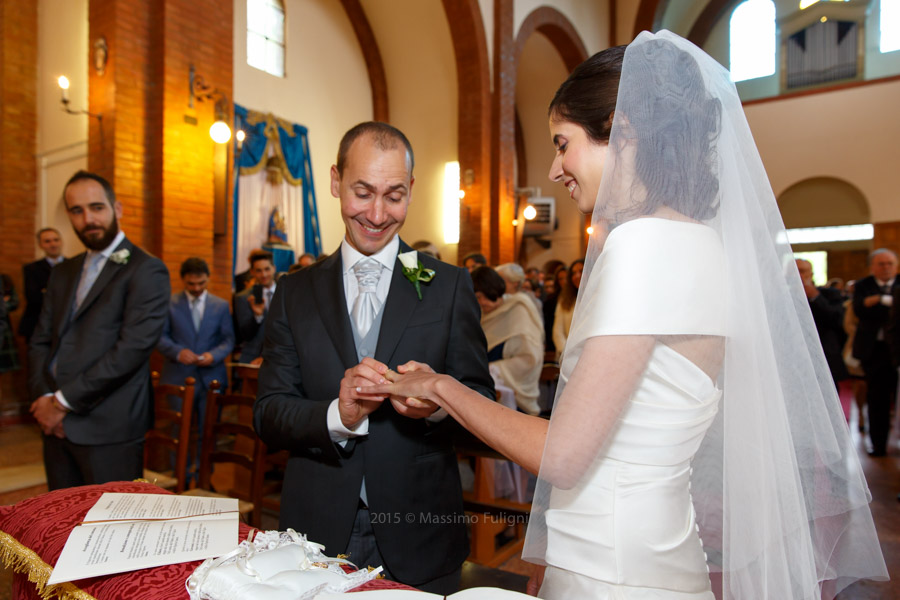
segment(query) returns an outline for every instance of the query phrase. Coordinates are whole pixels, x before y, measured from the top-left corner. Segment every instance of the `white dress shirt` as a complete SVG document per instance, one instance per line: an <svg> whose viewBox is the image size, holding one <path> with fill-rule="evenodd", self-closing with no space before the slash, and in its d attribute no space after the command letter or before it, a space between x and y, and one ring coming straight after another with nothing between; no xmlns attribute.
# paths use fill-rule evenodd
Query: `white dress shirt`
<svg viewBox="0 0 900 600"><path fill-rule="evenodd" d="M376 296L382 309L387 299L393 271L399 250L399 236L395 235L393 239L380 251L368 257L356 250L344 239L341 245L342 273L348 314L352 314L352 307L359 293L357 280L353 268L360 259L371 258L380 263L383 267L376 291ZM341 421L338 403L340 399L334 399L330 405L327 414L327 424L332 440L344 446L348 438L360 436L368 434L368 417L363 418L353 429L346 428Z"/></svg>

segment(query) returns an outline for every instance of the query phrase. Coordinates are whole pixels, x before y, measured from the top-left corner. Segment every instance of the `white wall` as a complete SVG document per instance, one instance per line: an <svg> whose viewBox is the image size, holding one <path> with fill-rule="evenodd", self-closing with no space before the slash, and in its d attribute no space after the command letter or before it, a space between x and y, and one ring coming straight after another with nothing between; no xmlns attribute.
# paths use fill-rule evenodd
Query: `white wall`
<svg viewBox="0 0 900 600"><path fill-rule="evenodd" d="M88 0L38 0L38 27L37 146L38 198L35 219L35 231L48 226L57 228L61 233L64 243L64 253L69 256L82 252L83 247L71 228L61 197L64 184L75 171L87 168L88 115L70 115L62 110L57 79L60 75L66 75L70 81L69 97L72 110L88 109ZM43 256L35 243L35 258Z"/></svg>
<svg viewBox="0 0 900 600"><path fill-rule="evenodd" d="M363 0L362 4L372 26L386 71L391 123L405 133L413 146L416 161L413 199L401 236L409 243L425 238L438 246L444 261L456 263L457 245L444 245L442 211L444 163L458 160L457 126L458 118L457 78L455 60L449 26L440 0Z"/></svg>
<svg viewBox="0 0 900 600"><path fill-rule="evenodd" d="M313 174L324 253L335 251L343 237L344 228L338 202L330 193L330 167L335 161L338 144L344 132L357 123L372 119L373 113L370 84L363 56L348 18L338 0L286 0L286 39L285 78L278 78L249 66L246 61L246 0L234 0L234 101L249 109L270 113L308 128Z"/></svg>
<svg viewBox="0 0 900 600"><path fill-rule="evenodd" d="M558 87L567 76L568 72L560 56L547 38L538 33L530 38L524 47L517 74L516 102L524 137L527 168L527 187L539 187L543 197L555 197L559 228L546 238L552 241L551 247L546 250L530 240L526 241L527 265L541 268L549 259L559 259L568 264L582 255L583 218L562 184L550 181L548 177L549 168L555 154L549 135L547 108Z"/></svg>
<svg viewBox="0 0 900 600"><path fill-rule="evenodd" d="M831 177L844 180L859 189L870 205L872 222L900 221L900 170L897 166L897 158L900 154L900 119L896 119L897 101L900 96L900 81L891 81L792 98L779 99L745 106L745 112L776 196L794 183L815 177Z"/></svg>

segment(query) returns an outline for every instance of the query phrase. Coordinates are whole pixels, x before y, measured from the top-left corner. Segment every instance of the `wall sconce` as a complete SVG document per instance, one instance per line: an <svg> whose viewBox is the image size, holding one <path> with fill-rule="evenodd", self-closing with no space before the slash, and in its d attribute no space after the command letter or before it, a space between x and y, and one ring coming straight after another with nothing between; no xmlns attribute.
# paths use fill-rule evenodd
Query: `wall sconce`
<svg viewBox="0 0 900 600"><path fill-rule="evenodd" d="M237 143L237 151L239 154L242 150L242 146L246 136L245 132L241 128L236 132L235 136Z"/></svg>
<svg viewBox="0 0 900 600"><path fill-rule="evenodd" d="M524 208L523 215L526 220L530 221L534 219L537 215L537 210L533 205L529 204Z"/></svg>
<svg viewBox="0 0 900 600"><path fill-rule="evenodd" d="M61 89L61 101L63 109L67 113L76 115L81 114L86 114L96 118L100 121L102 121L102 114L91 113L86 110L75 110L70 107L69 104L68 90L70 86L70 83L68 79L65 75L61 75L57 80L59 88Z"/></svg>
<svg viewBox="0 0 900 600"><path fill-rule="evenodd" d="M228 113L229 101L223 92L207 84L201 75L196 73L192 64L189 73L189 108L193 108L195 98L200 102L215 98L215 121L209 131L210 137L218 144L224 144L231 139L231 130L226 121Z"/></svg>

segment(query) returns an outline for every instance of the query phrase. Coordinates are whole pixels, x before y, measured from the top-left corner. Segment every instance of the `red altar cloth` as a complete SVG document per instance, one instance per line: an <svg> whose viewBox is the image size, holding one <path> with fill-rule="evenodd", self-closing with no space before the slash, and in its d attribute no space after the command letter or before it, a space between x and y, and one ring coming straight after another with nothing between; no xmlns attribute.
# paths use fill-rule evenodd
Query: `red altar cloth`
<svg viewBox="0 0 900 600"><path fill-rule="evenodd" d="M31 498L11 506L0 506L0 561L16 569L13 587L13 598L17 600L40 600L41 594L81 600L118 600L128 598L139 598L151 600L189 599L184 582L201 561L175 564L112 575L90 578L52 586L52 590L44 587L72 529L83 520L87 512L104 492L147 493L172 493L151 484L135 482L114 482L108 484L79 487L55 491ZM355 591L383 589L415 589L405 585L385 580L376 580L362 586ZM242 522L239 527L239 540L245 539L253 530Z"/></svg>

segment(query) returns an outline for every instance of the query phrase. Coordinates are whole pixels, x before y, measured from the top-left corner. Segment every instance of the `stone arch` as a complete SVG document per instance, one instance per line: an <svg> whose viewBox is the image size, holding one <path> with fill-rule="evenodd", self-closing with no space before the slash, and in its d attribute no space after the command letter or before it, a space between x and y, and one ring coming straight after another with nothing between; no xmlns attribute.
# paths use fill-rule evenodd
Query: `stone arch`
<svg viewBox="0 0 900 600"><path fill-rule="evenodd" d="M823 176L805 179L792 184L780 193L777 200L786 228L819 227L871 223L871 213L868 201L860 190L852 183L833 177Z"/></svg>
<svg viewBox="0 0 900 600"><path fill-rule="evenodd" d="M460 238L458 250L459 258L473 251L484 252L490 245L490 176L491 172L490 151L490 71L486 37L478 0L443 0L443 5L452 37L457 69L458 89L458 159L460 164L461 186L465 193L460 206Z"/></svg>
<svg viewBox="0 0 900 600"><path fill-rule="evenodd" d="M526 41L535 31L544 34L557 50L569 70L573 69L588 57L587 51L575 28L565 15L552 7L542 6L532 11L523 22L516 36L514 63L517 65Z"/></svg>
<svg viewBox="0 0 900 600"><path fill-rule="evenodd" d="M380 52L371 26L359 0L340 0L357 37L367 67L372 95L373 109L373 119L377 121L389 122L389 106L385 71Z"/></svg>
<svg viewBox="0 0 900 600"><path fill-rule="evenodd" d="M510 21L500 24L500 33L506 26L511 34L507 43L501 38L496 44L495 56L494 123L491 139L492 202L491 207L490 259L494 264L515 260L515 233L511 226L515 201L515 97L517 68L524 46L531 35L539 32L547 38L560 55L569 71L587 58L587 50L577 31L568 18L555 8L543 6L534 9L523 21L517 33L511 31L511 4L498 1L499 9L508 8L507 12L497 11Z"/></svg>

